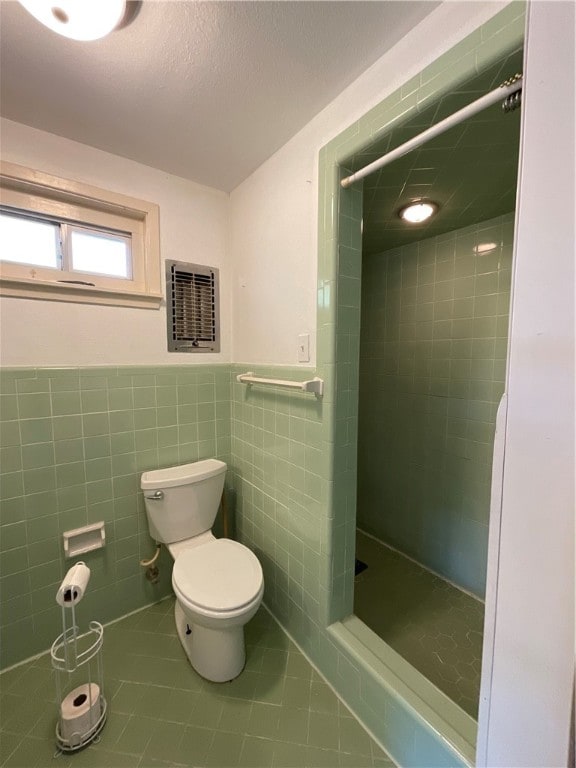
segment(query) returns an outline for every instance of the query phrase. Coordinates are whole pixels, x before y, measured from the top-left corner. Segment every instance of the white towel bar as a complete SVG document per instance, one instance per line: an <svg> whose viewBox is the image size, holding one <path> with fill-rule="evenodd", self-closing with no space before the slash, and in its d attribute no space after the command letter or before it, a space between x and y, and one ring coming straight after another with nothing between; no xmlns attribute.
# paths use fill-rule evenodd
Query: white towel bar
<svg viewBox="0 0 576 768"><path fill-rule="evenodd" d="M260 384L290 388L312 393L322 396L323 392L323 387L324 381L320 378L316 377L313 379L301 382L296 382L287 380L275 379L260 377L255 376L253 372L237 375L237 381L241 383L250 384Z"/></svg>

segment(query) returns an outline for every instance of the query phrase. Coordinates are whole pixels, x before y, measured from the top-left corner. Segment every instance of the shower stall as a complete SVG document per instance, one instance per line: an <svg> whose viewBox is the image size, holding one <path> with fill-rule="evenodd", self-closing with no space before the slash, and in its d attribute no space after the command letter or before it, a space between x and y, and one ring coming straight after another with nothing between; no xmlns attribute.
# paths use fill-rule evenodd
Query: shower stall
<svg viewBox="0 0 576 768"><path fill-rule="evenodd" d="M376 634L473 718L477 718L482 646L493 445L497 407L504 391L519 146L522 51L517 50L386 136L367 156L380 157L343 186L363 177L362 283L359 382L356 570L353 612ZM410 201L431 201L437 213L425 222L410 226L397 213Z"/></svg>

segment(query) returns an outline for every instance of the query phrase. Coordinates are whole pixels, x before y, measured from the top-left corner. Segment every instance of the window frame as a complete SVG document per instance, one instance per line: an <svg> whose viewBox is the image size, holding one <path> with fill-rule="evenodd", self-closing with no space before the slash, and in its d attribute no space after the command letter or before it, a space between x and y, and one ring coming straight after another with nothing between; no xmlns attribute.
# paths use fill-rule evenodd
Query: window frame
<svg viewBox="0 0 576 768"><path fill-rule="evenodd" d="M0 261L0 295L25 298L158 309L162 300L159 237L159 208L156 204L108 191L79 182L60 178L7 162L0 162L0 202L4 205L32 216L57 219L64 222L64 226L75 226L129 234L131 240L132 278L114 277L72 270L63 271L6 261ZM82 279L83 275L92 285L58 282L63 279L75 279Z"/></svg>

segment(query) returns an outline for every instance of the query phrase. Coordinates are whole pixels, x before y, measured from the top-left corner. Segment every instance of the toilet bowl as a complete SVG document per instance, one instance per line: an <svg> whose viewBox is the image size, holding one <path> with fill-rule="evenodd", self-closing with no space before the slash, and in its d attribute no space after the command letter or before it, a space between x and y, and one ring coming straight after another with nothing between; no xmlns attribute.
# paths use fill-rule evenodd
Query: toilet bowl
<svg viewBox="0 0 576 768"><path fill-rule="evenodd" d="M175 614L178 633L193 666L204 677L217 683L233 679L242 671L245 661L244 626L255 614L261 603L264 589L262 571L259 561L251 551L239 543L226 539L215 539L211 542L185 549L176 557L172 575L172 585L177 598Z"/></svg>
<svg viewBox="0 0 576 768"><path fill-rule="evenodd" d="M214 682L223 682L236 678L241 672L245 663L244 626L254 615L262 602L264 587L262 568L256 556L245 546L229 539L216 539L210 530L216 516L224 483L226 464L216 460L207 460L186 465L143 473L141 481L151 535L157 540L166 544L174 560L172 583L176 597L175 618L178 636L192 665L200 675Z"/></svg>

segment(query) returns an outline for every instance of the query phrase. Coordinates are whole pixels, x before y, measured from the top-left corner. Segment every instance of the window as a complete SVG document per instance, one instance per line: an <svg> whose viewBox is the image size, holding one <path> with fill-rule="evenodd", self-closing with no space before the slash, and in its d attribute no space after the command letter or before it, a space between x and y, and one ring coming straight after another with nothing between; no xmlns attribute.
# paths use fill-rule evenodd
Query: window
<svg viewBox="0 0 576 768"><path fill-rule="evenodd" d="M0 241L2 245L2 260L34 267L40 267L61 271L68 279L78 273L88 275L100 275L132 280L131 234L73 225L63 220L52 220L41 217L30 216L27 212L0 205ZM66 282L65 277L54 274L54 279L60 282Z"/></svg>
<svg viewBox="0 0 576 768"><path fill-rule="evenodd" d="M71 267L74 272L83 272L90 274L105 275L125 279L132 279L131 246L131 234L112 233L80 227L74 227L69 230L69 250L71 262Z"/></svg>
<svg viewBox="0 0 576 768"><path fill-rule="evenodd" d="M2 260L57 269L58 265L58 229L56 225L47 221L21 218L17 215L11 215L3 210L0 216L0 241L2 245Z"/></svg>
<svg viewBox="0 0 576 768"><path fill-rule="evenodd" d="M2 193L0 211L0 293L8 296L157 308L161 301L158 210L156 205L84 185L41 174L19 166L2 163L0 183Z"/></svg>

